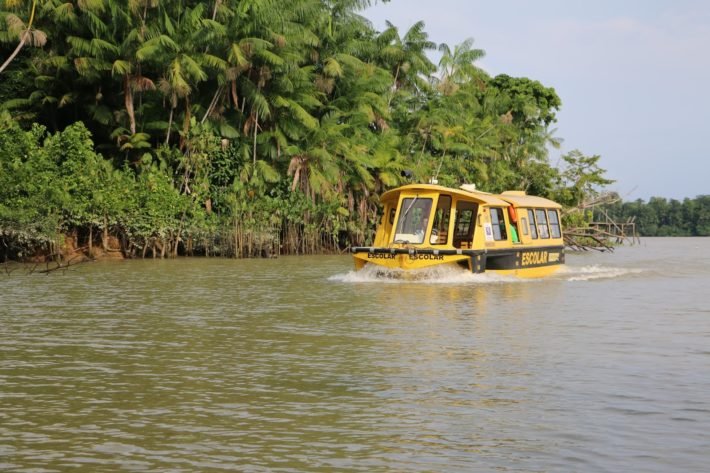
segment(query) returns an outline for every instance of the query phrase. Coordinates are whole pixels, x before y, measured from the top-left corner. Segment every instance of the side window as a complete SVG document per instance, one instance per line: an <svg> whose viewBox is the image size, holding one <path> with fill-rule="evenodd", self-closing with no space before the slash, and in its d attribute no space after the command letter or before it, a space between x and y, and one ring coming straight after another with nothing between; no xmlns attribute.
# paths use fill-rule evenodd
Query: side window
<svg viewBox="0 0 710 473"><path fill-rule="evenodd" d="M540 235L540 238L549 239L550 237L549 231L547 223L547 218L545 210L541 209L536 209L536 214L538 234Z"/></svg>
<svg viewBox="0 0 710 473"><path fill-rule="evenodd" d="M524 235L528 235L529 232L528 227L527 217L522 217L521 220L521 227L523 234Z"/></svg>
<svg viewBox="0 0 710 473"><path fill-rule="evenodd" d="M457 217L455 227L455 239L465 239L468 237L471 224L473 220L473 215L474 209L465 209L457 211Z"/></svg>
<svg viewBox="0 0 710 473"><path fill-rule="evenodd" d="M389 222L391 226L394 222L394 219L396 214L396 210L397 209L394 208L390 209L389 220Z"/></svg>
<svg viewBox="0 0 710 473"><path fill-rule="evenodd" d="M507 240L507 232L505 226L504 214L502 208L491 208L490 210L491 222L494 240Z"/></svg>
<svg viewBox="0 0 710 473"><path fill-rule="evenodd" d="M530 230L532 240L533 239L538 239L538 237L535 220L534 213L533 209L529 209L528 211L528 215Z"/></svg>
<svg viewBox="0 0 710 473"><path fill-rule="evenodd" d="M448 231L451 209L451 196L441 195L438 200L434 217L434 221L430 238L430 244L446 244L448 239Z"/></svg>
<svg viewBox="0 0 710 473"><path fill-rule="evenodd" d="M457 248L468 248L473 238L474 231L476 224L476 218L478 210L478 205L471 202L459 201L456 206L456 210L453 239L453 246Z"/></svg>
<svg viewBox="0 0 710 473"><path fill-rule="evenodd" d="M553 238L561 238L561 231L559 219L558 214L556 210L548 210L548 215L550 231Z"/></svg>

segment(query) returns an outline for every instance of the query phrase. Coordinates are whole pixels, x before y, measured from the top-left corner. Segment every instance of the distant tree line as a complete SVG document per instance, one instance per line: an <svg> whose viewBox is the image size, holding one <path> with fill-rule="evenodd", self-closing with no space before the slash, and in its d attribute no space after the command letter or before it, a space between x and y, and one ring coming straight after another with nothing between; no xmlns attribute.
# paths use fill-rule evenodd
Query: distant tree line
<svg viewBox="0 0 710 473"><path fill-rule="evenodd" d="M612 220L619 222L626 222L632 220L636 223L637 230L641 236L710 236L710 195L701 195L693 199L687 198L682 201L657 197L652 197L646 202L641 199L631 202L617 202L603 209ZM595 220L604 220L605 216L596 214Z"/></svg>
<svg viewBox="0 0 710 473"><path fill-rule="evenodd" d="M366 245L372 237L381 192L404 182L400 171L410 169L418 182L434 177L452 187L469 181L490 192L520 189L574 206L585 194L606 183L595 160L576 151L567 155L562 170L550 165L547 150L560 145L552 127L562 102L554 90L532 79L488 75L475 64L485 54L469 40L452 47L430 41L421 21L402 34L393 24L378 32L359 13L373 2L366 0L162 0L87 0L79 2L1 0L0 11L0 258L15 258L38 253L56 253L63 240L87 250L120 251L129 256L217 255L247 257L275 251L291 254L337 251L347 245ZM442 53L437 67L426 54L436 48Z"/></svg>

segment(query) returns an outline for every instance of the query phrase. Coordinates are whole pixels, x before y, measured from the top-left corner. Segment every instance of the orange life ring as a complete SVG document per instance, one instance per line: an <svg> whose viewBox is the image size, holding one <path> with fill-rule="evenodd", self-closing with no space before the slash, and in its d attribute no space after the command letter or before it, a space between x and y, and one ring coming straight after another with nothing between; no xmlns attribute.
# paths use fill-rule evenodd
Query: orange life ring
<svg viewBox="0 0 710 473"><path fill-rule="evenodd" d="M517 223L517 214L515 209L512 205L508 207L508 211L510 220L512 223Z"/></svg>

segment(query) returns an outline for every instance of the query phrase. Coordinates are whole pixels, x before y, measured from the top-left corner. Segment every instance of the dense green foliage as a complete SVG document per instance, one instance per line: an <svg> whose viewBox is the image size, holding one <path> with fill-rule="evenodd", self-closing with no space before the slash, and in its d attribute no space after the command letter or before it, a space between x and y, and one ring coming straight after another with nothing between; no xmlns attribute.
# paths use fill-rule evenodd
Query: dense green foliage
<svg viewBox="0 0 710 473"><path fill-rule="evenodd" d="M108 251L110 237L118 239L124 253L146 256L200 253L246 256L267 252L298 253L335 250L346 244L366 244L371 237L381 191L402 183L401 170L412 169L417 182L436 177L441 184L455 186L469 181L490 192L518 189L555 198L559 196L572 206L590 186L579 186L547 162L548 147L558 145L550 128L562 103L554 90L528 78L490 77L474 64L485 53L468 40L457 46L439 45L442 56L438 69L426 54L438 46L430 41L421 21L402 34L392 25L378 33L358 12L370 4L369 0L214 0L210 1L86 0L81 2L0 0L0 53L6 60L0 73L0 128L0 227L6 256L57 240L57 235L75 235L80 245L99 243Z"/></svg>
<svg viewBox="0 0 710 473"><path fill-rule="evenodd" d="M640 199L633 202L619 202L609 207L604 209L611 219L620 222L635 221L640 236L710 236L710 195L702 195L692 199L686 198L682 202L674 199L669 200L659 197L653 197L647 202Z"/></svg>

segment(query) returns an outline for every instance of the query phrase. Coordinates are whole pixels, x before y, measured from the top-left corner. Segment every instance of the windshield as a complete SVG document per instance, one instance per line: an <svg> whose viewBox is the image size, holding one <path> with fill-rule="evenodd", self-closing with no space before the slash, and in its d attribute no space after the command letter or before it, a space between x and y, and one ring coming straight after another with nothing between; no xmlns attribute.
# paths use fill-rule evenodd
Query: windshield
<svg viewBox="0 0 710 473"><path fill-rule="evenodd" d="M432 203L432 199L428 198L423 199L416 197L403 199L400 214L397 223L394 239L395 243L421 244L424 240L424 236L428 226Z"/></svg>

